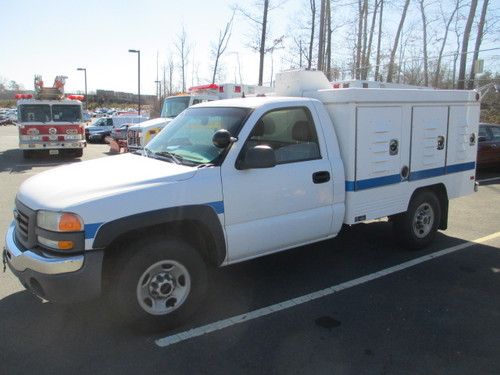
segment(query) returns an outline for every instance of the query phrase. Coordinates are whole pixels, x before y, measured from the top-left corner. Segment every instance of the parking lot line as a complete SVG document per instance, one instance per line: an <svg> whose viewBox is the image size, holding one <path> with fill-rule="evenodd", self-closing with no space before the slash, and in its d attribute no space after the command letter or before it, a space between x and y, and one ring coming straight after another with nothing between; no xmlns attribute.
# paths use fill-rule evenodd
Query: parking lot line
<svg viewBox="0 0 500 375"><path fill-rule="evenodd" d="M246 322L281 311L339 292L368 282L402 270L407 269L422 263L466 248L492 240L500 236L500 231L492 234L429 254L358 278L351 280L314 292L285 301L222 320L171 335L155 340L156 345L160 347L166 347L187 340L229 327L237 324Z"/></svg>

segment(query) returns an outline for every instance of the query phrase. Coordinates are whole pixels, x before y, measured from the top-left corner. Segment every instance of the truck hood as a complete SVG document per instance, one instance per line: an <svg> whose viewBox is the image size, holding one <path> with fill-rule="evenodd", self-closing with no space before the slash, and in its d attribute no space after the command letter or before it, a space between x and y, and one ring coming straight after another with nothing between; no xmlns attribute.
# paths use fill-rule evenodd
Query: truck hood
<svg viewBox="0 0 500 375"><path fill-rule="evenodd" d="M146 128L159 125L167 124L173 120L173 118L155 118L155 119L144 121L140 123L135 124L131 126L129 126L128 130L139 130L142 128Z"/></svg>
<svg viewBox="0 0 500 375"><path fill-rule="evenodd" d="M24 204L33 209L64 210L91 201L97 200L105 197L143 189L150 187L168 184L189 179L196 174L197 169L168 162L133 154L116 155L59 167L40 173L30 178L23 183L18 191L17 198Z"/></svg>

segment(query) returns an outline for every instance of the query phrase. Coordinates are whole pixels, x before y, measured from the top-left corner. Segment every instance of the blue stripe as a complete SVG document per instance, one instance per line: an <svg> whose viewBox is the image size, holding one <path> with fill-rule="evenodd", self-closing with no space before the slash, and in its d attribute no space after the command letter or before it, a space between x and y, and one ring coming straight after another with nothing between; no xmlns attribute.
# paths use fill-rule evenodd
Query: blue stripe
<svg viewBox="0 0 500 375"><path fill-rule="evenodd" d="M398 183L402 181L402 177L398 174L394 174L396 175L393 175L381 177L369 179L357 181L355 185L355 189L357 190L361 190L373 188L392 184Z"/></svg>
<svg viewBox="0 0 500 375"><path fill-rule="evenodd" d="M433 177L475 169L475 162L468 162L465 163L419 171L413 172L410 173L409 180L413 181ZM345 181L345 190L349 192L379 187L387 185L394 184L404 181L400 175L398 174L387 176L357 181Z"/></svg>
<svg viewBox="0 0 500 375"><path fill-rule="evenodd" d="M409 178L411 181L440 176L445 174L445 167L438 167L440 168L435 168L431 169L418 171L410 173Z"/></svg>
<svg viewBox="0 0 500 375"><path fill-rule="evenodd" d="M224 205L223 201L216 201L218 202L213 202L207 203L207 205L213 208L217 214L221 214L224 213Z"/></svg>
<svg viewBox="0 0 500 375"><path fill-rule="evenodd" d="M353 181L345 181L345 190L348 191L355 191L355 182Z"/></svg>
<svg viewBox="0 0 500 375"><path fill-rule="evenodd" d="M96 233L98 229L103 223L94 223L92 224L86 224L84 228L85 239L90 239L94 238Z"/></svg>
<svg viewBox="0 0 500 375"><path fill-rule="evenodd" d="M464 163L455 165L451 165L446 167L446 173L455 173L464 171L471 170L475 169L476 165L475 162L471 162L467 163Z"/></svg>

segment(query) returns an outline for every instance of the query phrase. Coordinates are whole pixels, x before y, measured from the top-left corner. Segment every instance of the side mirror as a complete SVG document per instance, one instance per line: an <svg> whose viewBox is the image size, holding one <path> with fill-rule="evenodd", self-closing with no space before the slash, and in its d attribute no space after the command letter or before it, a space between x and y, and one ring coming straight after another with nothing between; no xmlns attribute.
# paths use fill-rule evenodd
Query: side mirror
<svg viewBox="0 0 500 375"><path fill-rule="evenodd" d="M231 133L227 130L223 129L219 129L221 130L216 131L212 137L212 141L215 147L223 149L230 145L232 143L236 141L237 139L231 136Z"/></svg>
<svg viewBox="0 0 500 375"><path fill-rule="evenodd" d="M236 167L239 170L265 168L271 168L277 165L275 153L273 149L266 145L259 145L252 148L248 149L243 160L238 160Z"/></svg>

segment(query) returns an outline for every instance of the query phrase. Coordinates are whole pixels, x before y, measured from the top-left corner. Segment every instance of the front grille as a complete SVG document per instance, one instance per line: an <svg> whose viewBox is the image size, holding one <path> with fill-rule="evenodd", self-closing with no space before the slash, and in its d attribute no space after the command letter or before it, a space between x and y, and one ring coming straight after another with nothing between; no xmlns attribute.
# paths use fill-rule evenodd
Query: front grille
<svg viewBox="0 0 500 375"><path fill-rule="evenodd" d="M140 132L138 131L133 130L129 130L127 134L127 141L129 146L140 146Z"/></svg>
<svg viewBox="0 0 500 375"><path fill-rule="evenodd" d="M17 211L16 219L17 225L17 232L25 241L28 240L29 228L29 217L23 213L18 210Z"/></svg>
<svg viewBox="0 0 500 375"><path fill-rule="evenodd" d="M35 226L36 216L36 212L32 210L20 202L16 199L15 206L16 204L15 216L14 214L16 225L16 236L19 242L26 248L33 248L36 244Z"/></svg>

